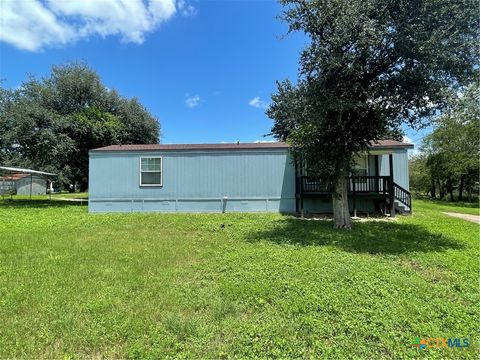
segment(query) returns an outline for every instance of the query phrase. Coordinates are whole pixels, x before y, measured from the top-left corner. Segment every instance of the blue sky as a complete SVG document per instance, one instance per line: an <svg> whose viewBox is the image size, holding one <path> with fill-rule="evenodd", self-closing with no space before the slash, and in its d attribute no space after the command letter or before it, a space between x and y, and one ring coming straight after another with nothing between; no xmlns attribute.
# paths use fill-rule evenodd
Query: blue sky
<svg viewBox="0 0 480 360"><path fill-rule="evenodd" d="M265 114L265 107L275 89L275 81L287 78L296 79L299 55L307 40L300 34L287 34L287 26L276 18L282 11L277 1L243 1L107 0L98 0L87 6L79 0L56 2L52 0L21 0L17 2L6 0L1 6L4 27L0 33L0 76L6 87L16 87L30 74L40 77L48 74L52 65L74 60L85 60L101 77L106 86L117 89L123 96L136 97L161 121L163 143L227 142L268 140L264 135L269 133L272 122ZM422 137L423 133L407 131L407 136L416 142Z"/></svg>

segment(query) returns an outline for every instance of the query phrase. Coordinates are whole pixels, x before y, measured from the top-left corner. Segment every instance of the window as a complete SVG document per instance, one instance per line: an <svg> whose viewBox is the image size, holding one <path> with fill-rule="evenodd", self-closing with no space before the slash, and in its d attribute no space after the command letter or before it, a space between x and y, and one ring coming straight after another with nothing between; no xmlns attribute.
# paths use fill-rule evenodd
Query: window
<svg viewBox="0 0 480 360"><path fill-rule="evenodd" d="M140 157L140 186L162 186L162 157Z"/></svg>
<svg viewBox="0 0 480 360"><path fill-rule="evenodd" d="M367 176L368 174L368 157L366 156L360 156L355 159L356 164L355 165L354 175L357 176Z"/></svg>

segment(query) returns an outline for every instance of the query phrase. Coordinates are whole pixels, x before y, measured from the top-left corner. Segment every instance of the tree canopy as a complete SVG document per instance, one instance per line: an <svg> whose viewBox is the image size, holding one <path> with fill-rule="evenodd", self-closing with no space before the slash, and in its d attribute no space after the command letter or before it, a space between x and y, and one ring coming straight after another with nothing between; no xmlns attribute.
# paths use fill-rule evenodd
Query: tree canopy
<svg viewBox="0 0 480 360"><path fill-rule="evenodd" d="M53 66L50 76L40 79L30 77L15 90L0 88L0 163L15 166L31 167L59 174L59 181L65 184L76 183L84 190L88 185L88 151L93 148L115 144L158 143L160 134L160 123L136 98L129 99L121 96L114 90L108 89L101 81L99 75L84 62Z"/></svg>
<svg viewBox="0 0 480 360"><path fill-rule="evenodd" d="M369 142L399 134L404 123L418 128L449 107L450 100L473 80L478 67L476 55L479 21L476 11L477 2L467 0L280 0L285 8L282 18L288 23L290 31L301 31L309 37L310 43L303 51L300 58L299 76L296 84L286 81L279 82L277 91L272 97L272 103L267 112L274 121L272 133L278 138L289 142L295 155L302 157L309 165L309 173L322 177L332 185L335 226L347 228L351 226L348 208L346 184L343 178L351 170L354 156L368 149Z"/></svg>
<svg viewBox="0 0 480 360"><path fill-rule="evenodd" d="M450 193L450 200L454 200L453 190L458 190L458 198L462 200L464 190L467 190L470 196L477 187L480 169L480 92L478 84L469 88L457 102L451 111L440 117L435 123L435 127L431 134L425 137L422 144L421 153L411 160L412 178L413 182L412 187L423 193L430 193L432 197L437 197L437 191L441 199Z"/></svg>

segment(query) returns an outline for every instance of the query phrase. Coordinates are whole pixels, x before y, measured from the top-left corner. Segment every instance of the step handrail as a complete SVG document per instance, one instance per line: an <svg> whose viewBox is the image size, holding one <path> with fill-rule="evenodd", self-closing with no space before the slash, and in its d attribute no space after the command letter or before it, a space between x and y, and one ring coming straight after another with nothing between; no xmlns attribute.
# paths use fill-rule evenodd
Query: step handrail
<svg viewBox="0 0 480 360"><path fill-rule="evenodd" d="M407 190L396 183L394 181L393 186L394 184L394 190L393 188L394 194L394 198L405 205L410 209L411 209L411 193Z"/></svg>

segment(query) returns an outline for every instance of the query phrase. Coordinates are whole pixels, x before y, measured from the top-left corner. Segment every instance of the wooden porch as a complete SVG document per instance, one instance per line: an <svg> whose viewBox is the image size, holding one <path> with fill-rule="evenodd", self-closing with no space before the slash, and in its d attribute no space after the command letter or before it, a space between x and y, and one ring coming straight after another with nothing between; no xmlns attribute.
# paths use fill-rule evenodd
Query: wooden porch
<svg viewBox="0 0 480 360"><path fill-rule="evenodd" d="M374 201L376 210L394 217L397 211L404 213L411 213L411 193L400 185L394 182L393 173L393 161L391 153L389 159L390 174L387 176L352 176L346 177L348 195L353 203L353 215L357 216L357 199L370 199ZM321 179L305 176L299 171L296 178L296 186L297 212L303 214L304 210L303 201L306 198L330 198L333 194L326 182ZM378 174L378 156L375 161Z"/></svg>

